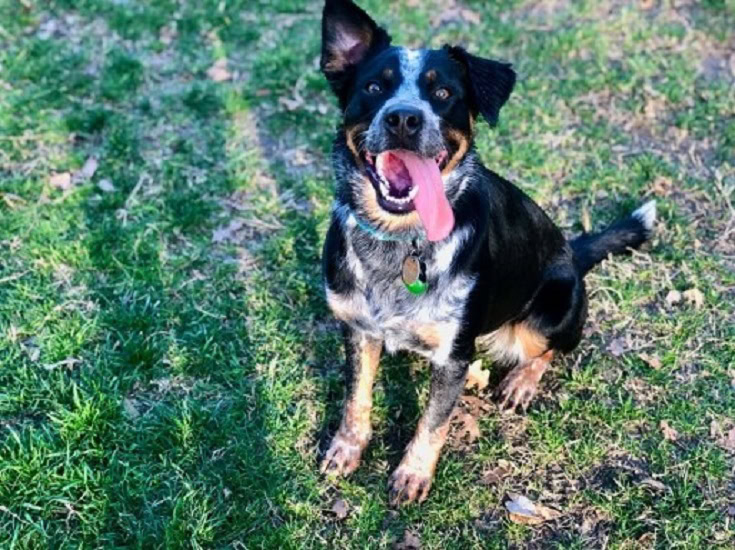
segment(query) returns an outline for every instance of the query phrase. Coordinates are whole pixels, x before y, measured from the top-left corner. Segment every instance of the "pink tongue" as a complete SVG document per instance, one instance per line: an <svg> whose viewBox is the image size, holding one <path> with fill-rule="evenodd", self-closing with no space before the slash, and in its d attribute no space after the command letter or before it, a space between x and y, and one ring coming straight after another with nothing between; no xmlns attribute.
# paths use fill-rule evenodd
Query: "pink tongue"
<svg viewBox="0 0 735 550"><path fill-rule="evenodd" d="M434 160L420 157L408 151L398 150L390 152L402 160L410 174L412 180L419 190L413 201L429 240L434 241L440 241L447 237L452 230L455 222L453 212L444 192L443 184L439 168Z"/></svg>

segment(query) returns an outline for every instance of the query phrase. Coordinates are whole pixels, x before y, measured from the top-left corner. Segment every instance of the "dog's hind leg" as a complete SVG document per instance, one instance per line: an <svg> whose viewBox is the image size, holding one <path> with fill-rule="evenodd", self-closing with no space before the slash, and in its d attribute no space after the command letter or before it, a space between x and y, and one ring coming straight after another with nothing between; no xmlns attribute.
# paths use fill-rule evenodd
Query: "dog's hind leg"
<svg viewBox="0 0 735 550"><path fill-rule="evenodd" d="M514 410L519 406L526 411L537 391L540 380L549 367L555 352L569 352L577 346L581 337L583 324L586 317L587 303L584 281L573 274L565 277L556 272L554 277L550 277L545 281L532 303L528 314L522 321L502 327L494 336L492 345L496 354L513 360L515 365L503 380L496 391L496 397L502 410Z"/></svg>
<svg viewBox="0 0 735 550"><path fill-rule="evenodd" d="M359 465L361 455L368 443L372 432L370 416L372 407L372 393L382 348L382 341L345 327L344 332L348 389L348 393L344 403L341 423L319 468L323 474L350 475Z"/></svg>

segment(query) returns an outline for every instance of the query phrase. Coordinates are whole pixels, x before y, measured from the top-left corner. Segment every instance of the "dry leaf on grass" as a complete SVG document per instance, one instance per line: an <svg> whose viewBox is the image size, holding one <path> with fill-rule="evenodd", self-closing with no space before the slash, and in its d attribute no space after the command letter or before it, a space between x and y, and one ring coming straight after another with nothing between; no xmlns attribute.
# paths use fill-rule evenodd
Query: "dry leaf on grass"
<svg viewBox="0 0 735 550"><path fill-rule="evenodd" d="M116 191L116 189L113 183L108 179L103 179L98 182L97 187L102 191L106 193L111 193L115 191Z"/></svg>
<svg viewBox="0 0 735 550"><path fill-rule="evenodd" d="M665 491L669 489L667 485L659 481L649 477L648 477L641 480L639 484L644 487L650 488L655 491Z"/></svg>
<svg viewBox="0 0 735 550"><path fill-rule="evenodd" d="M86 161L81 169L75 174L78 179L83 180L87 180L93 177L98 167L98 163L97 159L93 157L89 157Z"/></svg>
<svg viewBox="0 0 735 550"><path fill-rule="evenodd" d="M421 550L421 542L418 536L413 532L409 530L405 530L402 541L397 542L393 545L394 550Z"/></svg>
<svg viewBox="0 0 735 550"><path fill-rule="evenodd" d="M60 173L54 173L50 176L49 181L50 185L56 188L63 190L67 190L71 188L72 182L72 177L70 172L64 172Z"/></svg>
<svg viewBox="0 0 735 550"><path fill-rule="evenodd" d="M626 346L626 342L624 338L619 337L614 339L609 343L607 347L607 351L615 357L619 357L623 355L627 351Z"/></svg>
<svg viewBox="0 0 735 550"><path fill-rule="evenodd" d="M49 364L44 365L44 369L49 370L54 370L61 367L64 367L70 370L74 368L74 366L83 362L79 359L70 357L69 358L59 361L55 363Z"/></svg>
<svg viewBox="0 0 735 550"><path fill-rule="evenodd" d="M670 290L667 295L665 299L666 303L670 307L681 302L682 298L682 293L677 290Z"/></svg>
<svg viewBox="0 0 735 550"><path fill-rule="evenodd" d="M669 424L665 419L660 422L660 428L662 432L664 439L671 441L675 441L679 438L679 433L673 428Z"/></svg>
<svg viewBox="0 0 735 550"><path fill-rule="evenodd" d="M655 0L640 0L640 5L641 9L645 10L649 10L653 8L656 4Z"/></svg>
<svg viewBox="0 0 735 550"><path fill-rule="evenodd" d="M734 53L730 56L729 61L729 69L734 79L735 77L735 53Z"/></svg>
<svg viewBox="0 0 735 550"><path fill-rule="evenodd" d="M667 177L661 176L657 176L653 183L652 188L654 194L660 197L669 196L672 190L673 184L671 179Z"/></svg>
<svg viewBox="0 0 735 550"><path fill-rule="evenodd" d="M522 495L514 493L508 493L509 500L504 504L509 513L509 518L512 522L525 525L537 525L546 521L555 519L561 516L561 512L535 503L526 497Z"/></svg>
<svg viewBox="0 0 735 550"><path fill-rule="evenodd" d="M462 440L466 438L469 443L473 443L480 435L480 430L475 417L468 413L459 411L455 413L455 418L459 423L459 432L456 438L458 440Z"/></svg>
<svg viewBox="0 0 735 550"><path fill-rule="evenodd" d="M728 419L723 422L713 418L710 425L710 436L719 446L728 451L735 452L735 423Z"/></svg>
<svg viewBox="0 0 735 550"><path fill-rule="evenodd" d="M226 226L222 226L214 230L212 236L212 243L219 243L232 240L237 232L245 225L243 220L238 219L234 219Z"/></svg>
<svg viewBox="0 0 735 550"><path fill-rule="evenodd" d="M509 462L501 459L495 467L484 472L480 481L481 484L486 485L495 485L501 482L506 477L509 475L512 469Z"/></svg>
<svg viewBox="0 0 735 550"><path fill-rule="evenodd" d="M20 204L24 203L25 201L23 198L15 194L11 193L4 192L0 192L0 197L3 201L10 209L14 209Z"/></svg>
<svg viewBox="0 0 735 550"><path fill-rule="evenodd" d="M132 420L136 419L141 415L137 408L137 400L129 398L125 398L123 401L123 408L128 417Z"/></svg>
<svg viewBox="0 0 735 550"><path fill-rule="evenodd" d="M482 369L482 360L477 360L470 364L465 388L470 389L477 385L478 390L482 390L488 386L490 371Z"/></svg>
<svg viewBox="0 0 735 550"><path fill-rule="evenodd" d="M206 73L209 78L215 82L222 82L226 81L231 80L232 76L230 72L227 67L227 58L220 58L208 69Z"/></svg>
<svg viewBox="0 0 735 550"><path fill-rule="evenodd" d="M349 514L350 507L347 502L343 499L337 499L334 503L331 508L331 512L335 515L337 519L342 520L346 518Z"/></svg>
<svg viewBox="0 0 735 550"><path fill-rule="evenodd" d="M657 354L652 355L645 353L641 353L637 356L652 368L657 370L661 368L662 364L660 359Z"/></svg>
<svg viewBox="0 0 735 550"><path fill-rule="evenodd" d="M696 309L700 309L704 304L705 298L703 293L699 289L695 288L692 288L683 292L683 296L689 304L694 306Z"/></svg>

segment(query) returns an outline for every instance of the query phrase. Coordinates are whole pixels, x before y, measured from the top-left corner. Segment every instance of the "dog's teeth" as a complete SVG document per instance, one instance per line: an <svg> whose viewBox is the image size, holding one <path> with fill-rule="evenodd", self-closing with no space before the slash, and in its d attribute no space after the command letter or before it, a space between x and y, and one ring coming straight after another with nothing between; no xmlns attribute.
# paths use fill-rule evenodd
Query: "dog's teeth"
<svg viewBox="0 0 735 550"><path fill-rule="evenodd" d="M414 186L415 187L412 187L407 198L407 200L412 200L417 195L418 191L418 187Z"/></svg>

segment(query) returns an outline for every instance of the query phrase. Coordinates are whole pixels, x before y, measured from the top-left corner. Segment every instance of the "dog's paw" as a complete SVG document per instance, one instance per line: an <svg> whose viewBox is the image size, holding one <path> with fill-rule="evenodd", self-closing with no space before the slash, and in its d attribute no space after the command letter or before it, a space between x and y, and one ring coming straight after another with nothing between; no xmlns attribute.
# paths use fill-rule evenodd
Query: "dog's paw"
<svg viewBox="0 0 735 550"><path fill-rule="evenodd" d="M433 472L424 465L412 464L402 462L392 475L389 481L389 501L392 506L398 506L415 502L423 502L428 496L433 480Z"/></svg>
<svg viewBox="0 0 735 550"><path fill-rule="evenodd" d="M360 458L365 445L362 445L346 437L339 431L334 437L327 452L322 461L320 467L320 473L330 475L347 476L357 469L360 463Z"/></svg>
<svg viewBox="0 0 735 550"><path fill-rule="evenodd" d="M514 411L519 406L525 412L533 399L537 392L540 379L538 372L529 366L513 368L503 380L497 390L495 395L499 408L504 411Z"/></svg>

